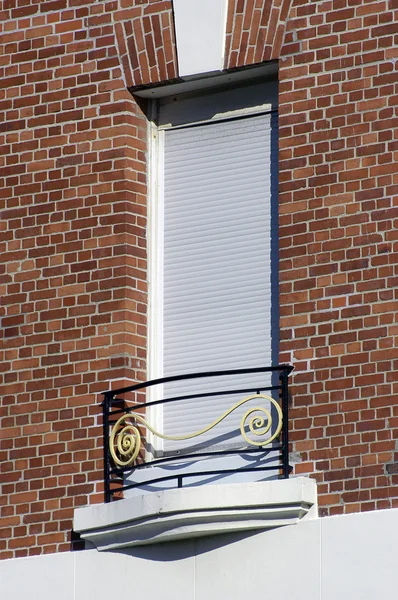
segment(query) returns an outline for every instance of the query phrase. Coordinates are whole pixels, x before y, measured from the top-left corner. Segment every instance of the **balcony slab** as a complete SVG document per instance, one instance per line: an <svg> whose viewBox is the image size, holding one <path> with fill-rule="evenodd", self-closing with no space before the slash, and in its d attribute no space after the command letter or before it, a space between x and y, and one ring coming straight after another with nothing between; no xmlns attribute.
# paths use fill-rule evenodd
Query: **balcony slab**
<svg viewBox="0 0 398 600"><path fill-rule="evenodd" d="M261 530L296 524L302 519L317 519L317 498L315 481L304 477L298 477L287 480L278 480L240 484L225 484L190 487L160 491L100 505L95 505L76 509L74 515L74 531L80 534L81 538L90 542L100 550L113 550L130 547L238 531Z"/></svg>

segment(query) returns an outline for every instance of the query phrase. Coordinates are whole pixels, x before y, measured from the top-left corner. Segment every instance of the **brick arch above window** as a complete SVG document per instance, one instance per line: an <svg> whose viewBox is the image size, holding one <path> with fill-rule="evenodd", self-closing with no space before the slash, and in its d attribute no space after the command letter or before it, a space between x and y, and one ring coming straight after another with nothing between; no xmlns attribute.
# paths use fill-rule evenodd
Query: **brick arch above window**
<svg viewBox="0 0 398 600"><path fill-rule="evenodd" d="M172 0L153 0L143 3L131 1L130 7L115 14L118 20L115 24L116 43L125 81L127 87L134 87L162 82L175 79L178 75Z"/></svg>
<svg viewBox="0 0 398 600"><path fill-rule="evenodd" d="M286 23L294 0L229 0L226 33L226 43L224 68L227 69L245 66L279 58L285 32Z"/></svg>
<svg viewBox="0 0 398 600"><path fill-rule="evenodd" d="M176 36L176 20L185 27L192 30L192 36L196 39L195 32L199 27L201 36L214 42L213 37L219 36L221 44L218 62L214 58L214 71L233 69L278 59L284 39L286 24L294 0L227 0L225 13L226 25L215 30L210 27L211 18L198 23L197 19L181 18L176 13L181 13L181 4L172 0L130 0L131 5L115 13L115 38L126 87L133 88L170 81L186 76L182 63L179 72L179 58L183 63L188 51L198 53L193 39L187 44L184 36ZM193 76L199 75L202 70L209 72L209 69L194 69L189 74ZM219 5L223 4L226 0L216 0ZM190 0L190 5L195 6L195 0ZM201 0L197 0L200 6Z"/></svg>

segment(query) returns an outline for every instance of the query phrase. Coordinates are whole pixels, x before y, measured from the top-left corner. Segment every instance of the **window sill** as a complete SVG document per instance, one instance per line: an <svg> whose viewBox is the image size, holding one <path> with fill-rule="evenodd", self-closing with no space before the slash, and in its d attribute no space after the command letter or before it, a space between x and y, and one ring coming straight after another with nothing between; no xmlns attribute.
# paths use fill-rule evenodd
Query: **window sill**
<svg viewBox="0 0 398 600"><path fill-rule="evenodd" d="M80 534L81 538L94 544L98 550L113 550L129 547L239 531L272 529L280 526L296 524L302 519L313 519L317 517L316 482L307 478L299 477L294 479L238 484L221 484L168 490L146 494L106 504L90 506L76 509L74 516L74 531Z"/></svg>

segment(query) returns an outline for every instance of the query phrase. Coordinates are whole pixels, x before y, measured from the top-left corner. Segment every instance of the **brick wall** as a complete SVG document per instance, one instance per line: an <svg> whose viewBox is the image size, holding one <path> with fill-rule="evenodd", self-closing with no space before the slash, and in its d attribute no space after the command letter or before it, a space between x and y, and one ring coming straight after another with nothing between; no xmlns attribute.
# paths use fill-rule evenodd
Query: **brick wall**
<svg viewBox="0 0 398 600"><path fill-rule="evenodd" d="M306 2L302 0L294 3L287 26L280 64L280 228L281 358L295 363L292 420L293 449L297 454L296 474L312 473L319 483L321 515L398 506L398 478L388 474L387 466L392 463L398 428L398 352L397 343L398 287L398 165L398 7L397 2L349 0Z"/></svg>
<svg viewBox="0 0 398 600"><path fill-rule="evenodd" d="M170 1L117 0L113 1L65 0L44 1L4 0L1 11L0 104L1 254L1 318L2 471L0 556L4 558L69 549L73 507L102 500L102 445L98 395L112 379L120 383L145 379L146 329L146 119L126 87L171 79L178 75ZM280 228L281 360L295 363L291 432L296 474L309 473L318 480L322 514L397 506L397 478L393 454L397 435L397 249L397 200L398 6L396 0L272 1L230 1L226 61L227 67L280 58Z"/></svg>
<svg viewBox="0 0 398 600"><path fill-rule="evenodd" d="M6 557L69 549L73 507L102 500L102 448L98 393L108 386L110 380L130 381L145 378L146 334L146 120L126 89L125 72L121 67L113 24L124 16L114 15L118 2L61 1L28 3L3 1L0 68L3 85L0 92L1 228L1 366L2 425L1 556Z"/></svg>

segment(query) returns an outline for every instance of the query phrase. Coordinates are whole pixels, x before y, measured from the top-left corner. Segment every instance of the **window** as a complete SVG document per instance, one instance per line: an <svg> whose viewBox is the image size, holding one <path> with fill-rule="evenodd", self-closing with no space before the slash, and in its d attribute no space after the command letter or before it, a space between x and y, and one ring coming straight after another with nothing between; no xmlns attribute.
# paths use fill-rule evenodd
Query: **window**
<svg viewBox="0 0 398 600"><path fill-rule="evenodd" d="M272 365L278 362L277 257L277 143L276 82L267 81L196 95L191 94L163 99L156 104L157 128L153 130L154 148L152 163L154 174L151 212L150 335L150 378L194 372ZM177 402L164 405L162 413L157 407L151 417L166 433L176 435L204 428L232 404L227 395L216 400L211 397L199 402ZM231 422L228 418L214 431L210 431L201 442L211 446L235 443ZM165 441L161 449L156 439L156 448L164 454L192 447L192 442ZM197 381L182 390L175 384L167 384L161 392L166 397L194 392ZM204 381L202 388L215 383Z"/></svg>

